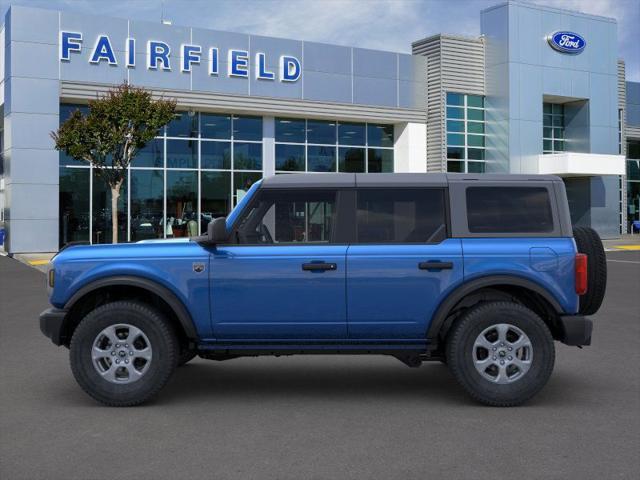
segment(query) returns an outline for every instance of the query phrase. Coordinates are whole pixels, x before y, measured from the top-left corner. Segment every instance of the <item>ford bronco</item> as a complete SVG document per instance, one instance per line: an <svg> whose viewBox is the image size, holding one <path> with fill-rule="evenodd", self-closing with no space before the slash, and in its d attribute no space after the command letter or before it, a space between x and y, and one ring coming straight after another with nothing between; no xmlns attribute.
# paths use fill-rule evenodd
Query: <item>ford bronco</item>
<svg viewBox="0 0 640 480"><path fill-rule="evenodd" d="M266 178L254 184L227 218L214 219L203 237L113 245L76 245L63 248L52 260L46 277L52 306L40 315L40 330L56 344L69 347L71 369L79 385L94 399L111 406L131 406L149 400L167 383L175 368L196 357L222 361L246 356L308 354L380 354L392 356L413 368L428 360L445 362L456 380L473 398L487 405L512 406L525 402L542 389L552 372L555 358L554 340L577 347L591 344L592 316L602 304L606 283L606 260L600 239L593 229L572 228L563 180L553 176L434 174L289 174Z"/></svg>

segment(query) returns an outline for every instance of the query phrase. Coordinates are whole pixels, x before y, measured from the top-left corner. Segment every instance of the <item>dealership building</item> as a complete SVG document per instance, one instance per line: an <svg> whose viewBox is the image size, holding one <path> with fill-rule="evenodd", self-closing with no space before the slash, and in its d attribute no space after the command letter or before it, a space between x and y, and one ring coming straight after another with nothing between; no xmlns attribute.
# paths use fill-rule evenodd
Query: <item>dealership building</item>
<svg viewBox="0 0 640 480"><path fill-rule="evenodd" d="M297 172L445 172L555 174L565 179L573 224L591 226L607 239L627 232L638 217L640 194L640 84L625 81L625 61L618 59L616 20L514 1L480 11L480 37L441 34L414 41L410 54L276 38L16 6L9 8L0 31L0 104L3 111L1 127L0 200L7 252L54 252L71 241L112 242L110 189L89 165L56 151L50 134L75 110L87 111L88 102L124 81L177 101L178 115L136 157L129 170L118 205L119 241L188 236L200 232L211 218L226 215L251 184L264 176Z"/></svg>

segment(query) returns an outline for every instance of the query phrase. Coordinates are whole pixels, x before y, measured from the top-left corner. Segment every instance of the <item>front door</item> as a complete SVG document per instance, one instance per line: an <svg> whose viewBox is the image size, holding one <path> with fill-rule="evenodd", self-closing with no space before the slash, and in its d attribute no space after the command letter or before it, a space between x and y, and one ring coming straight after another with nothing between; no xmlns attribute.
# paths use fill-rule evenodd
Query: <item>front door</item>
<svg viewBox="0 0 640 480"><path fill-rule="evenodd" d="M211 252L211 307L214 335L219 340L268 341L299 339L320 340L346 338L346 244L336 244L335 235L337 216L337 192L333 190L285 190L265 189L258 192L257 197L236 222L234 229L235 244L218 246Z"/></svg>
<svg viewBox="0 0 640 480"><path fill-rule="evenodd" d="M433 313L448 291L463 279L462 242L458 239L447 238L445 190L441 188L364 188L357 191L356 243L349 247L347 258L347 292L349 337L353 339L424 339Z"/></svg>

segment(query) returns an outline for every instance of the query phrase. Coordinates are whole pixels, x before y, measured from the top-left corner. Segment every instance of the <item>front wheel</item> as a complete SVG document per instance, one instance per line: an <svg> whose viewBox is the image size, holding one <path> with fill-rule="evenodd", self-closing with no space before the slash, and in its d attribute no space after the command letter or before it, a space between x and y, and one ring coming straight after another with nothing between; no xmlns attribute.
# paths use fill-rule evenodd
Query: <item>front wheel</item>
<svg viewBox="0 0 640 480"><path fill-rule="evenodd" d="M492 406L514 406L524 403L541 390L548 380L553 369L555 358L555 352L553 339L548 328L538 315L522 305L512 302L493 302L479 305L471 309L458 319L448 337L446 356L448 365L455 378L473 398L484 404Z"/></svg>
<svg viewBox="0 0 640 480"><path fill-rule="evenodd" d="M132 406L145 402L159 392L169 379L176 365L179 349L177 340L167 320L160 312L145 304L133 301L118 301L100 306L88 314L80 323L73 334L70 347L70 360L72 372L78 383L91 397L108 406Z"/></svg>

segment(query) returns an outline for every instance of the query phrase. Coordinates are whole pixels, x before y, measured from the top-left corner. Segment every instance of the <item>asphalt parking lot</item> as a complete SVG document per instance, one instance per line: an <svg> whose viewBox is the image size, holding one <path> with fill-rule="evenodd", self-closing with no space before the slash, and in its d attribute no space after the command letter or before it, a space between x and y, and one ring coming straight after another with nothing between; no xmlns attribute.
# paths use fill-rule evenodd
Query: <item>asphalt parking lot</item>
<svg viewBox="0 0 640 480"><path fill-rule="evenodd" d="M523 407L508 409L481 407L467 398L442 364L428 364L413 370L388 357L296 357L241 359L217 363L198 359L179 369L155 402L141 407L117 410L100 406L82 392L73 379L68 364L68 350L56 347L39 332L37 316L47 305L43 274L17 261L0 256L0 479L127 479L195 478L237 479L466 478L571 478L592 479L636 478L640 468L640 252L608 252L610 280L604 306L595 319L594 345L582 350L557 344L556 368L548 385L533 401Z"/></svg>

